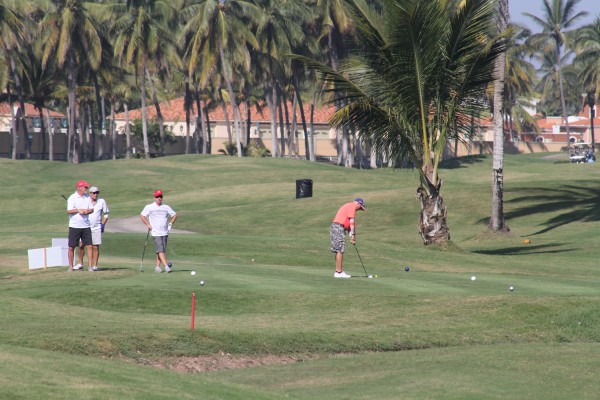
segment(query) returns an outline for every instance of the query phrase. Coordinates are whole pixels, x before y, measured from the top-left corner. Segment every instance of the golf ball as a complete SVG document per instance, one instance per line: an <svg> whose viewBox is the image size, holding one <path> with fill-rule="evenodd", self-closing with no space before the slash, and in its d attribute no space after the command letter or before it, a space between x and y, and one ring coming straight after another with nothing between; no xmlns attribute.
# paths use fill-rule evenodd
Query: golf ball
<svg viewBox="0 0 600 400"><path fill-rule="evenodd" d="M202 279L200 282L201 287L202 286L206 285L205 284L205 283Z"/></svg>
<svg viewBox="0 0 600 400"><path fill-rule="evenodd" d="M375 278L378 278L378 275L374 275Z"/></svg>
<svg viewBox="0 0 600 400"><path fill-rule="evenodd" d="M193 276L197 274L196 273L195 271L191 271L191 275Z"/></svg>
<svg viewBox="0 0 600 400"><path fill-rule="evenodd" d="M371 279L373 278L373 275L368 275L368 278Z"/></svg>
<svg viewBox="0 0 600 400"><path fill-rule="evenodd" d="M471 281L475 281L477 279L476 276L472 275L474 276L471 276L470 280L471 278Z"/></svg>
<svg viewBox="0 0 600 400"><path fill-rule="evenodd" d="M514 291L514 287L513 286L509 286L509 291L512 291L510 292Z"/></svg>
<svg viewBox="0 0 600 400"><path fill-rule="evenodd" d="M410 267L406 266L405 269L406 272L410 271Z"/></svg>

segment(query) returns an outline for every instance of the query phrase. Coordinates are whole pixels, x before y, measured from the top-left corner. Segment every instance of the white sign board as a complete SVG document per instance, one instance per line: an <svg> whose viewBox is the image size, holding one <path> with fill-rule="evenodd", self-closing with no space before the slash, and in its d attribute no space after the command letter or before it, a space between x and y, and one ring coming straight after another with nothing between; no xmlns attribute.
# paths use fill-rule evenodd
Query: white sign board
<svg viewBox="0 0 600 400"><path fill-rule="evenodd" d="M68 266L68 250L64 248L56 246L57 247L53 247L34 249L28 249L29 269L45 269L49 267L64 266Z"/></svg>

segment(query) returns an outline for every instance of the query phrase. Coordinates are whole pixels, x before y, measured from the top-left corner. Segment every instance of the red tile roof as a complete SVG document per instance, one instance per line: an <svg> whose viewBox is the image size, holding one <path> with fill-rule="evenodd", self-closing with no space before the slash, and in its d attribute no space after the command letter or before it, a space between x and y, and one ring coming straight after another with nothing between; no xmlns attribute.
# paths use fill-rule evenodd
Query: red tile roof
<svg viewBox="0 0 600 400"><path fill-rule="evenodd" d="M172 100L160 103L161 112L166 121L185 121L184 98L178 98ZM331 106L325 106L314 110L314 122L317 123L327 124L331 115L332 115L335 109ZM265 104L260 113L254 106L251 110L251 121L258 122L270 123L270 113L268 108ZM223 108L220 106L215 109L210 111L209 117L211 121L225 121ZM146 110L149 119L156 118L156 109L152 103L148 103ZM129 119L137 119L141 118L141 109L129 110ZM310 104L304 103L303 102L305 117L308 124L310 120ZM233 122L233 115L231 105L228 103L227 107L229 119ZM242 114L242 118L246 120L246 111L245 106L243 103L240 107ZM122 120L125 119L125 112L116 114L116 119ZM297 120L300 125L301 122L300 112L297 111ZM292 111L292 104L288 101L288 110ZM192 115L196 113L195 102L194 104ZM292 117L290 114L290 121Z"/></svg>
<svg viewBox="0 0 600 400"><path fill-rule="evenodd" d="M33 117L39 117L39 110L34 107L34 105L25 102L25 110L26 116ZM10 104L7 102L2 102L0 105L0 115L10 115ZM54 111L49 109L51 117L65 117L65 115L59 112ZM13 103L13 105L15 108L19 106L18 100ZM44 117L46 117L46 110L44 107L42 110Z"/></svg>

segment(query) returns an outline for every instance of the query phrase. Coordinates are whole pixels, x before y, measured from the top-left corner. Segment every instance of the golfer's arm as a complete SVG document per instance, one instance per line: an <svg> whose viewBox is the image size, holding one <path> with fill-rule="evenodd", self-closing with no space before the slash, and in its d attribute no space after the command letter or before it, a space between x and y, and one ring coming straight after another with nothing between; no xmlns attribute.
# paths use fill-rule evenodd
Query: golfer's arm
<svg viewBox="0 0 600 400"><path fill-rule="evenodd" d="M140 217L142 221L147 227L149 229L151 229L151 226L148 220L145 216L141 215L140 216Z"/></svg>
<svg viewBox="0 0 600 400"><path fill-rule="evenodd" d="M176 221L177 217L177 213L176 215L175 213L171 219L170 223L172 224Z"/></svg>
<svg viewBox="0 0 600 400"><path fill-rule="evenodd" d="M355 236L356 232L355 231L355 220L354 218L350 218L350 233L349 231L350 236Z"/></svg>

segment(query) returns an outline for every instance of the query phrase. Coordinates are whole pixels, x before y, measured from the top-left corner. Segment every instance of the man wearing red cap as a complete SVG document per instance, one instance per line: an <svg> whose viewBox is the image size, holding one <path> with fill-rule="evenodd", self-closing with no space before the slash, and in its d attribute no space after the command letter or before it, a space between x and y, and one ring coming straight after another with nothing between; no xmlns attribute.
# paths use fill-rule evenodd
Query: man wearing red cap
<svg viewBox="0 0 600 400"><path fill-rule="evenodd" d="M155 272L159 273L162 272L161 263L164 265L166 272L171 272L172 264L167 261L166 256L167 239L171 226L175 221L177 216L174 210L169 206L163 203L163 192L157 189L154 193L154 202L145 206L140 216L141 219L151 233L155 243L156 253L156 265ZM171 217L170 223L167 218Z"/></svg>
<svg viewBox="0 0 600 400"><path fill-rule="evenodd" d="M335 267L334 278L349 278L352 276L343 272L343 256L345 249L345 233L349 232L351 242L354 246L356 242L355 220L356 210L365 210L365 204L363 198L357 198L352 202L346 203L340 207L331 225L330 230L331 251L335 254Z"/></svg>
<svg viewBox="0 0 600 400"><path fill-rule="evenodd" d="M76 185L76 191L67 199L67 212L69 216L69 231L68 246L69 272L73 272L74 249L79 246L80 241L86 247L88 259L88 271L92 271L92 261L91 252L92 238L89 219L88 215L93 212L93 206L90 197L86 192L90 185L84 180L79 180Z"/></svg>

